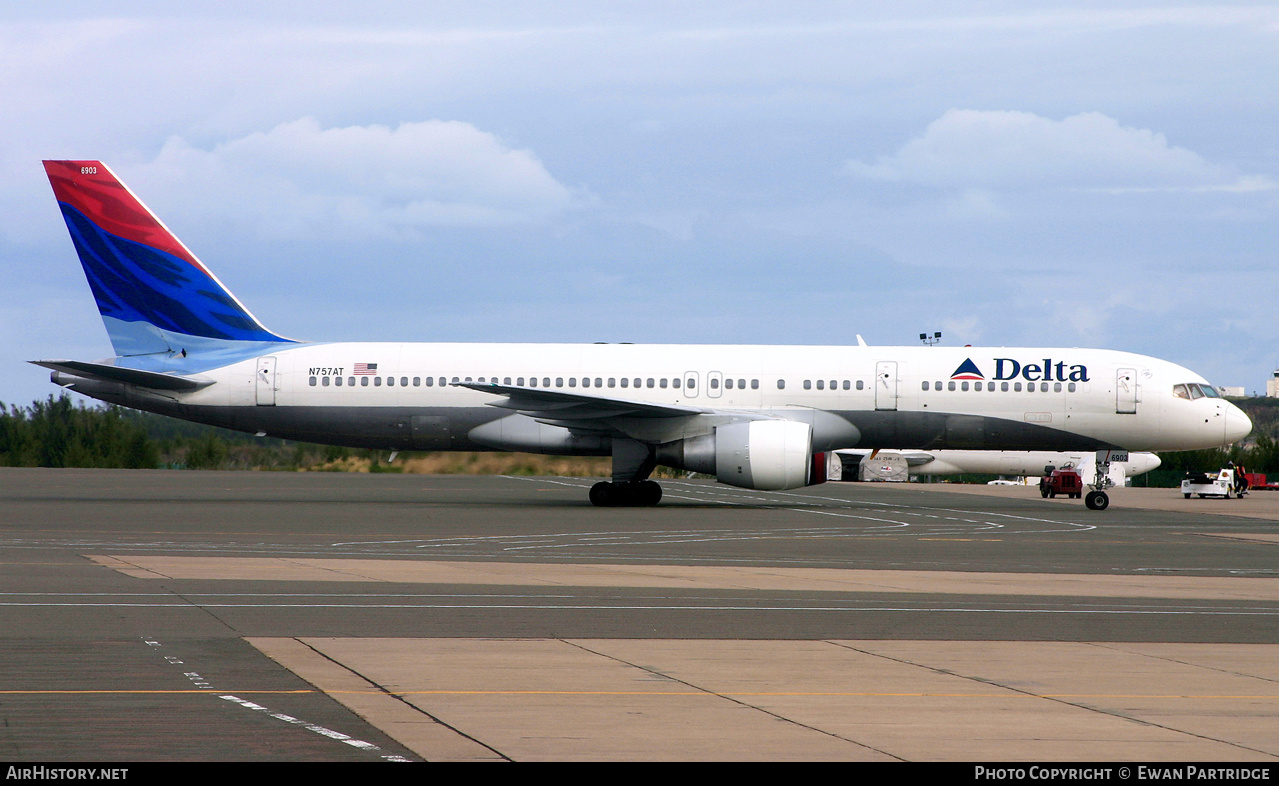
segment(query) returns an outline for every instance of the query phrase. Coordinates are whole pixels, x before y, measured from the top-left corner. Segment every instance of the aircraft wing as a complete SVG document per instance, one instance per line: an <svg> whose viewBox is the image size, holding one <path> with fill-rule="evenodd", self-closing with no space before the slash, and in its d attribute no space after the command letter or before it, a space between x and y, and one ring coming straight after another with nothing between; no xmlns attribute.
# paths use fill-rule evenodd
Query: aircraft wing
<svg viewBox="0 0 1279 786"><path fill-rule="evenodd" d="M557 425L576 430L602 430L611 429L610 423L619 419L647 419L689 417L714 412L705 408L627 400L603 396L563 391L486 383L459 382L452 385L487 393L506 396L505 400L490 403L490 406L511 410L551 425Z"/></svg>
<svg viewBox="0 0 1279 786"><path fill-rule="evenodd" d="M922 451L898 450L886 451L902 457L906 461L908 466L913 467L920 466L934 460L935 457L930 453ZM859 456L863 457L869 455L873 451L866 449L840 449L835 453Z"/></svg>

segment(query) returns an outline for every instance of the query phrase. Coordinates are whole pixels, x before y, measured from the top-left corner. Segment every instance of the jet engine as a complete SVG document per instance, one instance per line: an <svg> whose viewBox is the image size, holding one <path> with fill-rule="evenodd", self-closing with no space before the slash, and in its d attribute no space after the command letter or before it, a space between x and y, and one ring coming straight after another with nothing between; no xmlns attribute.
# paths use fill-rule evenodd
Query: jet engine
<svg viewBox="0 0 1279 786"><path fill-rule="evenodd" d="M681 469L714 475L719 482L739 487L762 490L779 490L797 488L824 482L827 478L825 453L814 454L812 450L812 427L806 423L781 420L755 420L718 426L712 434L689 438L659 446L657 453L658 463Z"/></svg>

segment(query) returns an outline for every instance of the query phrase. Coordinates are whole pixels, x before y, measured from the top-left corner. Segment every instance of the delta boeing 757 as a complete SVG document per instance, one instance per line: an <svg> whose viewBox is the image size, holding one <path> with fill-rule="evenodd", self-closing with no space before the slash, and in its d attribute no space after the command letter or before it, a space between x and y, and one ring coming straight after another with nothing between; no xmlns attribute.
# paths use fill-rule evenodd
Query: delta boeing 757
<svg viewBox="0 0 1279 786"><path fill-rule="evenodd" d="M765 490L793 489L824 481L827 453L843 448L1172 451L1216 447L1239 440L1251 431L1250 419L1197 374L1170 362L1126 352L1089 349L698 345L412 343L308 343L285 338L267 329L107 167L98 161L45 161L44 165L117 357L97 361L41 360L56 384L100 400L193 421L307 442L393 450L505 450L613 457L612 481L596 483L588 495L595 505L654 505L662 488L648 477L657 465L704 473L732 486ZM1090 494L1089 507L1105 508L1105 492Z"/></svg>

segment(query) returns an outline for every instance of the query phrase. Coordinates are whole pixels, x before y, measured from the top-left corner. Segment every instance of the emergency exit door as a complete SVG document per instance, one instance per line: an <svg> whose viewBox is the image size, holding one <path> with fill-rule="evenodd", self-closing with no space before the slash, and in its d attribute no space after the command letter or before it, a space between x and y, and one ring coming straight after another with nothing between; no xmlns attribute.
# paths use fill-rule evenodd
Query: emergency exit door
<svg viewBox="0 0 1279 786"><path fill-rule="evenodd" d="M892 361L881 361L876 364L875 398L876 410L897 410L898 393L897 363Z"/></svg>
<svg viewBox="0 0 1279 786"><path fill-rule="evenodd" d="M260 406L274 406L276 402L276 356L264 356L257 359L256 392L256 404Z"/></svg>

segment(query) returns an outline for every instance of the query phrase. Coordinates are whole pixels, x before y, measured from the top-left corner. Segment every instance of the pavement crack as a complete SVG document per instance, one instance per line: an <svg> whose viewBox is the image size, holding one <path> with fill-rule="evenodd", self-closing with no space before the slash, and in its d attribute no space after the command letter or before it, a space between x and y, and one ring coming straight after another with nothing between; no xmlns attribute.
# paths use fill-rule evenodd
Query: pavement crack
<svg viewBox="0 0 1279 786"><path fill-rule="evenodd" d="M393 699L418 714L487 750L505 761L512 762L512 758L479 739L409 701L406 697L397 694L358 670L333 658L323 651L294 636L292 640L305 647L320 657L341 669L357 677L380 692L384 697ZM316 686L318 690L323 690Z"/></svg>
<svg viewBox="0 0 1279 786"><path fill-rule="evenodd" d="M564 639L556 640L586 652L653 675L662 679L682 685L699 692L707 694L764 714L791 725L817 733L901 761L906 760L889 752L864 743L794 719L730 695L711 690L687 681L588 647L576 641Z"/></svg>

